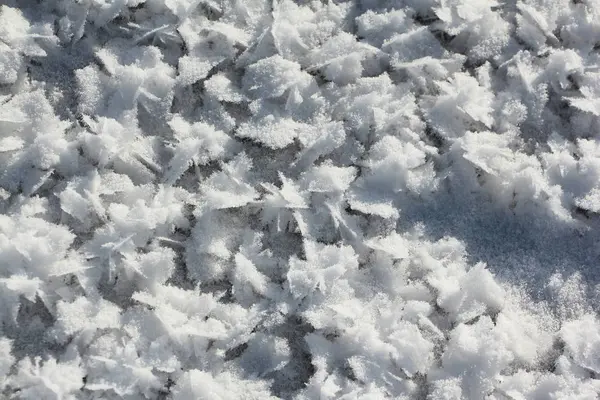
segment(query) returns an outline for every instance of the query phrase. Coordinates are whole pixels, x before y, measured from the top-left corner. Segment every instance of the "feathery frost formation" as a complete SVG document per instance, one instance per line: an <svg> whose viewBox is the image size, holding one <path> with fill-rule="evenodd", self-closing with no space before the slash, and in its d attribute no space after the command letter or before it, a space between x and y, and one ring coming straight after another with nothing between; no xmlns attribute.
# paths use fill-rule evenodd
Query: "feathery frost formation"
<svg viewBox="0 0 600 400"><path fill-rule="evenodd" d="M600 1L596 0L322 0L1 0L0 13L0 397L28 400L263 399L323 400L596 399L600 391L600 276L598 268L600 229Z"/></svg>

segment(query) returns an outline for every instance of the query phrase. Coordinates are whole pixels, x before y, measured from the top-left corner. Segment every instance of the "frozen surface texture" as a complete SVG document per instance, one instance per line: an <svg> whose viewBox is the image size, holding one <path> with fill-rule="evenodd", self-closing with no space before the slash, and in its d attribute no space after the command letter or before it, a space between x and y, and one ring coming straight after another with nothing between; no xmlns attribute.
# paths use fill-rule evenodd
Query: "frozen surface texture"
<svg viewBox="0 0 600 400"><path fill-rule="evenodd" d="M598 400L600 385L600 0L0 0L0 398L26 400L335 400Z"/></svg>

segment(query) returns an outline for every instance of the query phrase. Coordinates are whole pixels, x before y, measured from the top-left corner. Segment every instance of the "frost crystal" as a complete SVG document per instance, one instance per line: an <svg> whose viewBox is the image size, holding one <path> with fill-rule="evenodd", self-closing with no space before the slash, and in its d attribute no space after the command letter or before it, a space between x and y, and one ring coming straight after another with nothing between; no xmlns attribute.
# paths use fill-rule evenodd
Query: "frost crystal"
<svg viewBox="0 0 600 400"><path fill-rule="evenodd" d="M32 400L244 400L248 399L341 400L597 399L600 392L600 276L597 265L600 234L600 1L596 0L334 0L1 0L0 11L0 398Z"/></svg>

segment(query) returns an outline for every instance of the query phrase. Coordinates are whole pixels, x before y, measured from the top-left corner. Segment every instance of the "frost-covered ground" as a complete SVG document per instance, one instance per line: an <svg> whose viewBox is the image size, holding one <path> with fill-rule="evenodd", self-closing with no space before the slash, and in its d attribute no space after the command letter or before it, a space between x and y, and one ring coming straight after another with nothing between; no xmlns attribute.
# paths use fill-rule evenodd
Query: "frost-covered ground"
<svg viewBox="0 0 600 400"><path fill-rule="evenodd" d="M109 399L238 400L248 399L597 400L600 390L600 0L321 0L0 0L0 398L35 400Z"/></svg>

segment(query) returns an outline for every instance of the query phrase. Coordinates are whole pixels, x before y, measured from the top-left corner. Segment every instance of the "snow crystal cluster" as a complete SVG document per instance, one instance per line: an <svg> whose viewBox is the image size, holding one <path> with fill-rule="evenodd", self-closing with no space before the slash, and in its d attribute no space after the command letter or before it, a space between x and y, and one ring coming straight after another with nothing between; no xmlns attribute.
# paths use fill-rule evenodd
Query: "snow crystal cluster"
<svg viewBox="0 0 600 400"><path fill-rule="evenodd" d="M599 399L600 383L600 0L0 0L0 398L28 400L141 399L443 400Z"/></svg>

